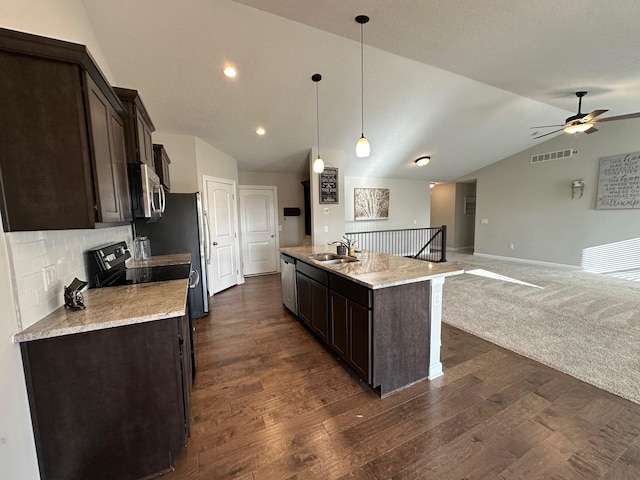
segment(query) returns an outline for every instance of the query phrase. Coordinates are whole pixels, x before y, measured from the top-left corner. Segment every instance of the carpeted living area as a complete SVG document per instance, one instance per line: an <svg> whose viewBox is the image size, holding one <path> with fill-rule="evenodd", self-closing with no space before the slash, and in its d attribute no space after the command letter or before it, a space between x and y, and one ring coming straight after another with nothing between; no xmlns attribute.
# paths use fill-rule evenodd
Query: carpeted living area
<svg viewBox="0 0 640 480"><path fill-rule="evenodd" d="M448 263L461 266L467 271L480 271L447 278L444 286L443 321L501 346L543 363L627 399L640 403L640 283L582 271L576 268L567 268L500 260L448 251ZM516 283L489 277L487 271L522 282Z"/></svg>

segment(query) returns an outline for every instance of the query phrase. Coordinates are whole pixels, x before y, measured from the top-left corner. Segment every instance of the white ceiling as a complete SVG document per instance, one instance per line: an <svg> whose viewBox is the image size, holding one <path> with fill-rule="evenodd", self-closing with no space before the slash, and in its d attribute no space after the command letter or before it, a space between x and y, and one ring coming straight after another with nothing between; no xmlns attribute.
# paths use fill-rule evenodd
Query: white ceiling
<svg viewBox="0 0 640 480"><path fill-rule="evenodd" d="M240 171L289 172L306 170L308 150L316 144L316 92L310 75L321 72L323 79L319 84L321 151L344 150L346 175L449 181L541 142L533 139L530 126L557 124L578 110L574 91L588 90L582 112L607 107L609 116L640 111L640 3L636 0L419 0L188 0L83 0L89 17L118 85L139 90L158 131L195 135L236 159ZM364 131L373 148L369 159L355 159L355 144L360 135L360 25L353 20L360 13L372 17L364 29ZM239 69L239 76L231 81L221 75L222 66L229 61ZM412 160L424 154L433 156L428 167L416 167ZM259 124L268 132L260 138L254 132Z"/></svg>

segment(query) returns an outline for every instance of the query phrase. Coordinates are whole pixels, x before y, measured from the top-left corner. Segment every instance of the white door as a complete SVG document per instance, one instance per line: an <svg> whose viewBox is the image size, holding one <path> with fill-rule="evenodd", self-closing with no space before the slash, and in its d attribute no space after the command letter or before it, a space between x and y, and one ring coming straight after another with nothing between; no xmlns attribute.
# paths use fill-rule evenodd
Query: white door
<svg viewBox="0 0 640 480"><path fill-rule="evenodd" d="M278 263L278 244L276 210L276 187L263 187L241 186L239 191L242 247L243 259L243 275L252 275L277 272Z"/></svg>
<svg viewBox="0 0 640 480"><path fill-rule="evenodd" d="M235 184L232 180L227 182L221 179L214 180L205 178L204 183L206 194L206 205L209 228L209 261L208 270L210 285L210 295L221 291L237 284L238 267L237 258L237 234L235 196Z"/></svg>

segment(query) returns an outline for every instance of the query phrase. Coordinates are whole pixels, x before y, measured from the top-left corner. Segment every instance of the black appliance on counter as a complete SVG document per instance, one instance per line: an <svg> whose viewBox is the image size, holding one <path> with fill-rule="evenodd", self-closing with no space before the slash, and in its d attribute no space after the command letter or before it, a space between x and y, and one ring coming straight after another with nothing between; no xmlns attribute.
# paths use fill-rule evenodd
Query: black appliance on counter
<svg viewBox="0 0 640 480"><path fill-rule="evenodd" d="M90 288L111 287L171 280L190 279L187 303L187 309L189 320L189 328L191 339L191 353L192 379L195 380L196 369L195 356L195 343L193 337L193 318L190 308L193 286L197 285L193 280L193 270L189 264L164 265L127 268L125 263L131 256L127 243L123 241L88 250L86 255L89 277L88 282Z"/></svg>
<svg viewBox="0 0 640 480"><path fill-rule="evenodd" d="M208 315L207 265L205 251L208 247L206 218L203 214L200 192L194 193L166 193L165 198L165 205L163 217L153 222L143 219L136 219L134 223L134 237L139 236L148 237L152 255L190 253L192 262L191 268L194 272L190 298L190 310L194 319Z"/></svg>

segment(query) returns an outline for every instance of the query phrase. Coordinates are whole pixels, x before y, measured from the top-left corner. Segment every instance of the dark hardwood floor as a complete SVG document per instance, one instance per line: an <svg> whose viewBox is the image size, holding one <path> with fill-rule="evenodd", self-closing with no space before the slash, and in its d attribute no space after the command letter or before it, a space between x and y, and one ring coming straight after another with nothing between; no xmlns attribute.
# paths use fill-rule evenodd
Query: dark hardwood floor
<svg viewBox="0 0 640 480"><path fill-rule="evenodd" d="M466 480L485 479L540 479L557 480L580 479L640 479L640 405L630 402L444 324L442 354L445 376L430 382L426 380L381 400L327 349L323 348L301 324L282 307L279 275L248 278L246 283L213 296L209 317L196 321L197 377L192 396L191 437L176 461L176 470L162 479L365 479L410 478Z"/></svg>

